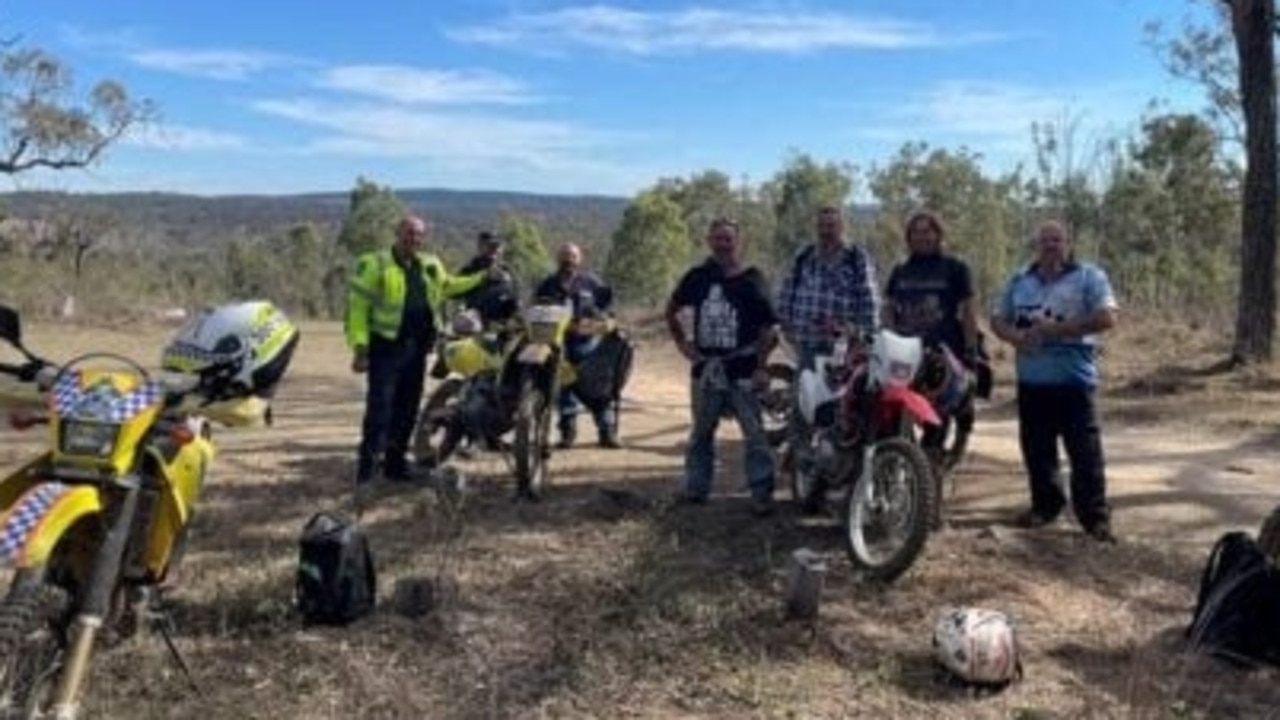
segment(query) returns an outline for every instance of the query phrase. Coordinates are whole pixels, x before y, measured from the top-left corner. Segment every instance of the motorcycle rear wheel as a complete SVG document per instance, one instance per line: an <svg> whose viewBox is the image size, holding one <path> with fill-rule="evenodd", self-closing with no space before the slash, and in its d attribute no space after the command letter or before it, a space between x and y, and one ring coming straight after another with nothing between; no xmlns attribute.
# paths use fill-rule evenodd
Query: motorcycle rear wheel
<svg viewBox="0 0 1280 720"><path fill-rule="evenodd" d="M1262 552L1275 563L1280 564L1280 506L1277 506L1263 522L1258 535L1257 543Z"/></svg>
<svg viewBox="0 0 1280 720"><path fill-rule="evenodd" d="M32 582L17 582L0 605L0 719L39 717L49 701L62 666L71 598L64 589L36 580Z"/></svg>
<svg viewBox="0 0 1280 720"><path fill-rule="evenodd" d="M862 576L875 582L890 583L909 570L923 550L928 537L936 500L934 476L928 460L918 445L903 438L893 437L879 442L872 458L868 478L872 487L865 487L861 480L852 483L846 498L843 520L846 551L852 563ZM878 552L872 548L874 539L870 532L877 524L881 535L897 529L901 534L900 543L885 552ZM892 518L889 511L905 502L906 506L905 517Z"/></svg>
<svg viewBox="0 0 1280 720"><path fill-rule="evenodd" d="M548 463L550 452L550 409L549 400L532 377L525 377L521 384L516 416L513 452L518 495L523 498L533 500L539 499L546 486L549 472Z"/></svg>

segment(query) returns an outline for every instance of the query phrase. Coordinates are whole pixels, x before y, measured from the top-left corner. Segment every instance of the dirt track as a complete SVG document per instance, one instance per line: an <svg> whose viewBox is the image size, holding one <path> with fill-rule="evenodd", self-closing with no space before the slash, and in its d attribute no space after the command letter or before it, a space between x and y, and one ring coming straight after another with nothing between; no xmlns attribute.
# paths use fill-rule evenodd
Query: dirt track
<svg viewBox="0 0 1280 720"><path fill-rule="evenodd" d="M301 630L288 607L298 531L312 511L345 505L361 406L361 378L350 373L337 325L307 325L300 354L279 396L275 428L220 433L220 455L196 520L185 587L174 596L181 646L206 691L201 699L184 689L158 642L106 653L91 692L93 710L107 717L919 717L1264 717L1259 708L1280 708L1275 675L1252 678L1188 670L1175 651L1207 545L1226 528L1252 529L1280 499L1280 450L1272 421L1254 422L1247 432L1224 433L1162 411L1138 425L1111 416L1104 429L1119 549L1085 543L1069 523L1034 534L1005 528L1004 522L1027 502L1006 386L981 414L971 458L960 470L951 506L955 529L933 537L918 565L891 589L869 589L853 579L834 533L800 524L788 510L763 523L752 518L743 503L733 429L727 426L716 502L692 513L669 509L664 501L677 485L688 417L686 369L664 343L646 343L624 404L621 452L579 448L553 457L554 487L545 503L513 504L500 461L484 457L466 466L475 478L460 525L412 496L386 499L364 518L378 553L384 601L398 577L447 576L458 584L458 604L426 623L385 611L346 630ZM1017 617L1027 644L1028 680L1000 696L977 699L935 681L928 660L929 619L940 607L956 602L1005 607ZM802 632L775 619L787 555L798 546L814 547L832 559L821 623ZM32 327L31 346L57 358L90 348L153 356L163 333L58 332ZM3 431L0 435L0 466L11 467L37 438Z"/></svg>

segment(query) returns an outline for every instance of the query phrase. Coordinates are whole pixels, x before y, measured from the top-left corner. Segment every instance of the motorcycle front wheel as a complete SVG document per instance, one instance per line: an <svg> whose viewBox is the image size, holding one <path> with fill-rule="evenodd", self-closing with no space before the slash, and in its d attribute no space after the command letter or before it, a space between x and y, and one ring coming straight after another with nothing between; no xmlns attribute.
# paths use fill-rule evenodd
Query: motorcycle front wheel
<svg viewBox="0 0 1280 720"><path fill-rule="evenodd" d="M437 465L447 461L461 440L460 433L451 428L453 424L440 417L449 412L451 407L460 400L466 381L455 376L444 380L431 394L421 411L412 444L412 451L415 458L420 464Z"/></svg>
<svg viewBox="0 0 1280 720"><path fill-rule="evenodd" d="M69 618L70 597L64 589L36 580L32 582L17 582L0 604L0 718L28 718L41 717L51 698L62 665L66 642L66 624Z"/></svg>
<svg viewBox="0 0 1280 720"><path fill-rule="evenodd" d="M883 583L892 582L909 569L922 551L928 536L935 499L935 484L930 464L919 446L903 438L895 437L878 442L871 460L871 468L852 484L846 498L844 520L846 552L855 567L866 579Z"/></svg>
<svg viewBox="0 0 1280 720"><path fill-rule="evenodd" d="M531 374L521 381L515 421L515 435L513 447L517 492L520 497L533 500L539 499L547 483L550 451L550 401Z"/></svg>

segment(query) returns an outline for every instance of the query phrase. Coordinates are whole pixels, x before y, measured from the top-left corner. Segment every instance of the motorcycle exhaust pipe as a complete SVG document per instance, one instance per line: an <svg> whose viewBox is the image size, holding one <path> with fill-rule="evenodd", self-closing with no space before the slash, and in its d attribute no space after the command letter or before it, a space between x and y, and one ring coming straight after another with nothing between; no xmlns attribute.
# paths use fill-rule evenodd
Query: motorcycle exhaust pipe
<svg viewBox="0 0 1280 720"><path fill-rule="evenodd" d="M75 720L80 710L79 695L87 677L94 643L107 615L138 504L140 481L135 475L116 479L114 485L125 490L118 514L98 552L90 577L88 589L74 622L66 661L58 678L53 697L51 715L58 720Z"/></svg>

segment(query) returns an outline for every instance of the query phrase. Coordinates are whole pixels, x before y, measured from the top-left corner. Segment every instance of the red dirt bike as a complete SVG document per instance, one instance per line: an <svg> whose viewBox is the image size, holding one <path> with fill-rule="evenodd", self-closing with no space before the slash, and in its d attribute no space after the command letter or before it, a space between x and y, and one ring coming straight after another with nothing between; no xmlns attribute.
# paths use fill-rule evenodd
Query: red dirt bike
<svg viewBox="0 0 1280 720"><path fill-rule="evenodd" d="M817 358L814 369L802 371L798 383L798 409L813 430L808 446L793 449L792 496L810 512L824 505L829 490L844 490L841 513L846 549L851 562L870 580L889 583L908 570L923 550L938 503L935 478L928 459L915 439L920 425L937 425L941 421L930 401L911 387L924 357L920 340L882 329L868 337L845 331L836 341L833 354Z"/></svg>

